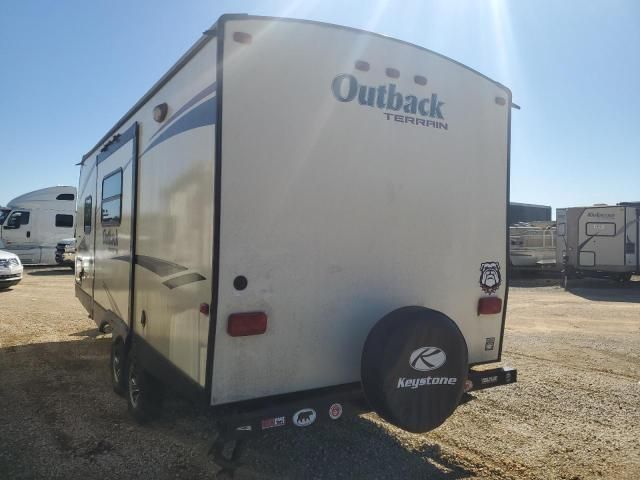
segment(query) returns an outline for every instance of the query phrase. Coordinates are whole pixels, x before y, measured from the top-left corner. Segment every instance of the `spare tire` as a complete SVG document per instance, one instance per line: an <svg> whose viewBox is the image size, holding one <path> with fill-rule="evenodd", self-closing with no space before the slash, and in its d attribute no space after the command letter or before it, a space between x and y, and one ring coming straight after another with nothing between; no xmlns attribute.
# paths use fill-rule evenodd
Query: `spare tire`
<svg viewBox="0 0 640 480"><path fill-rule="evenodd" d="M440 426L454 411L460 402L468 372L468 353L465 339L455 322L443 313L420 306L409 306L395 310L379 320L368 335L363 348L361 366L361 377L364 393L370 405L383 419L405 430L416 433L426 432Z"/></svg>

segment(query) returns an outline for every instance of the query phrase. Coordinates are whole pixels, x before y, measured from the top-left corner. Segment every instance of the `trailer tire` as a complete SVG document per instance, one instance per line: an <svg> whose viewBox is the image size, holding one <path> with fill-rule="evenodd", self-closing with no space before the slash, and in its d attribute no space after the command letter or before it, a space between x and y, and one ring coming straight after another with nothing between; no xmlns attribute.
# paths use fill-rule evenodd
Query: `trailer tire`
<svg viewBox="0 0 640 480"><path fill-rule="evenodd" d="M135 351L132 349L128 357L129 359L127 366L127 397L128 409L130 413L138 423L143 424L159 416L161 410L163 398L163 388L161 382L152 376L141 367L136 357Z"/></svg>
<svg viewBox="0 0 640 480"><path fill-rule="evenodd" d="M112 342L110 360L110 367L112 383L114 392L119 395L124 397L127 393L127 385L128 380L126 346L121 337L119 337L114 341Z"/></svg>
<svg viewBox="0 0 640 480"><path fill-rule="evenodd" d="M411 306L398 309L383 317L371 330L363 347L361 367L361 376L364 393L370 405L383 419L405 430L416 433L426 432L439 426L452 414L460 403L463 393L464 383L468 374L468 352L465 338L454 321L442 313L425 307Z"/></svg>

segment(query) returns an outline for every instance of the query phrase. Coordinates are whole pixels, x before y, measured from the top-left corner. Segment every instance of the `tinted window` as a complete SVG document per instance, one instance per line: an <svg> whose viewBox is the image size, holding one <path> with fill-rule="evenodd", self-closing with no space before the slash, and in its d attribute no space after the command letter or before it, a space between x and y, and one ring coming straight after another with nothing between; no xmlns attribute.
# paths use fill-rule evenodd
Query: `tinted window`
<svg viewBox="0 0 640 480"><path fill-rule="evenodd" d="M102 205L102 223L105 225L120 225L120 198L111 200L107 201L104 201Z"/></svg>
<svg viewBox="0 0 640 480"><path fill-rule="evenodd" d="M103 184L102 198L105 199L112 197L121 195L122 181L122 171L118 171L104 179Z"/></svg>
<svg viewBox="0 0 640 480"><path fill-rule="evenodd" d="M91 232L92 224L92 197L88 196L84 202L84 219L83 223L84 227L84 232L88 234Z"/></svg>
<svg viewBox="0 0 640 480"><path fill-rule="evenodd" d="M73 227L73 215L59 214L58 213L55 217L55 226L58 227L63 227L68 228Z"/></svg>
<svg viewBox="0 0 640 480"><path fill-rule="evenodd" d="M117 170L104 178L102 185L101 221L103 225L119 225L121 218L122 177L122 170Z"/></svg>
<svg viewBox="0 0 640 480"><path fill-rule="evenodd" d="M59 194L56 198L56 200L68 200L72 201L76 199L75 198L74 194L70 194L67 193L63 194Z"/></svg>
<svg viewBox="0 0 640 480"><path fill-rule="evenodd" d="M20 211L14 211L7 220L6 225L9 227L18 228L22 225L28 225L30 218L30 212Z"/></svg>

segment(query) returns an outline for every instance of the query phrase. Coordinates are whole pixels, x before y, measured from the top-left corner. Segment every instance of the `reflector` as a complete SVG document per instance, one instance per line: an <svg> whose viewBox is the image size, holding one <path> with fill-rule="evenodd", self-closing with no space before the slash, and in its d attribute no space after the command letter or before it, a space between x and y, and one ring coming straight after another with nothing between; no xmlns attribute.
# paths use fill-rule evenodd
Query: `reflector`
<svg viewBox="0 0 640 480"><path fill-rule="evenodd" d="M484 297L479 299L478 304L478 315L485 314L496 314L501 312L502 308L502 300L497 297Z"/></svg>
<svg viewBox="0 0 640 480"><path fill-rule="evenodd" d="M231 314L228 318L228 326L227 330L229 335L234 337L256 335L265 333L267 325L267 315L263 312L250 312L248 313L239 313Z"/></svg>

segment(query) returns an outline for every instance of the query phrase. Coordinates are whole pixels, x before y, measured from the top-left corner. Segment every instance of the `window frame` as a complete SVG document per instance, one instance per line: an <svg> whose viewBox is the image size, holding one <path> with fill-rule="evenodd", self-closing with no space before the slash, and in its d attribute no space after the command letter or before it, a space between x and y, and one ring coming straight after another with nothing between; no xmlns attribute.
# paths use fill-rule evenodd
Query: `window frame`
<svg viewBox="0 0 640 480"><path fill-rule="evenodd" d="M102 181L101 202L100 208L101 214L101 226L120 226L121 222L122 210L122 202L123 180L123 168L118 168L103 177ZM110 220L105 221L104 216L103 206L105 202L111 201L116 199L120 200L119 207L118 221ZM118 174L120 174L120 185L119 194L104 198L104 187L105 181Z"/></svg>

